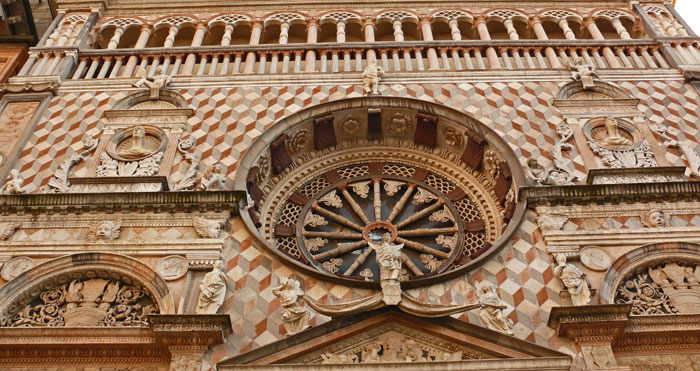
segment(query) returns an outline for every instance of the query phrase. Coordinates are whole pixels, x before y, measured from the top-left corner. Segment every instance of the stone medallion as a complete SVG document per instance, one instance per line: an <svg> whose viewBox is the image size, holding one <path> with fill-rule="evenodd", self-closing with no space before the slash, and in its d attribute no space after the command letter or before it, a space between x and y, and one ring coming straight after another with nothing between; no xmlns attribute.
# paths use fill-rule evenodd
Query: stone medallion
<svg viewBox="0 0 700 371"><path fill-rule="evenodd" d="M14 258L5 263L1 271L0 270L0 275L4 280L9 281L20 275L25 272L34 267L34 262L31 258L22 256Z"/></svg>
<svg viewBox="0 0 700 371"><path fill-rule="evenodd" d="M137 125L120 130L112 136L106 150L110 157L120 161L136 161L144 159L164 150L167 145L167 134L161 129L157 127L149 125Z"/></svg>
<svg viewBox="0 0 700 371"><path fill-rule="evenodd" d="M187 273L188 269L188 263L187 259L181 256L176 255L172 255L164 258L160 260L156 267L156 272L164 279L169 281L178 279L182 277Z"/></svg>
<svg viewBox="0 0 700 371"><path fill-rule="evenodd" d="M598 271L602 271L606 270L610 267L611 263L611 258L605 251L598 247L594 246L588 246L581 250L580 259L583 265L590 269Z"/></svg>

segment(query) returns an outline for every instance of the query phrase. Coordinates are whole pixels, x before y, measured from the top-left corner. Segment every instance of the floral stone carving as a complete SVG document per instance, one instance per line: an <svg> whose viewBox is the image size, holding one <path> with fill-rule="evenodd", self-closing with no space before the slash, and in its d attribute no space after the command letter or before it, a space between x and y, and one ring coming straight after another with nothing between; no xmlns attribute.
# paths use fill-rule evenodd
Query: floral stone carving
<svg viewBox="0 0 700 371"><path fill-rule="evenodd" d="M633 304L631 313L635 315L668 314L681 313L679 314L700 313L700 266L696 264L675 263L675 262L647 268L624 280L617 290L616 303Z"/></svg>
<svg viewBox="0 0 700 371"><path fill-rule="evenodd" d="M147 315L159 313L159 309L152 299L142 290L134 286L118 281L95 278L84 280L75 280L42 292L35 301L21 309L10 318L8 326L13 327L32 327L36 326L59 327L83 327L87 326L128 327L148 327Z"/></svg>

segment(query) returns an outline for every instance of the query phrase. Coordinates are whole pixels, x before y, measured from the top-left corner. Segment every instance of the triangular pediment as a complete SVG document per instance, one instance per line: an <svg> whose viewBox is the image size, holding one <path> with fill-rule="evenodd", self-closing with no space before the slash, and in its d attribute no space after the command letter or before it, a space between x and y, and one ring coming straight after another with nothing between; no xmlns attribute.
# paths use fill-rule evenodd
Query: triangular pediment
<svg viewBox="0 0 700 371"><path fill-rule="evenodd" d="M543 366L537 359L561 364L562 369L568 369L570 360L567 355L449 317L437 319L425 319L389 309L364 314L360 316L340 318L220 363L218 370L236 370L260 367L266 365L314 365L314 369L324 370L324 365L355 364L366 370L374 365L405 363L409 364L438 362L463 364L461 369L483 369L489 362L496 368L505 368L501 366L516 361L520 369L536 369Z"/></svg>

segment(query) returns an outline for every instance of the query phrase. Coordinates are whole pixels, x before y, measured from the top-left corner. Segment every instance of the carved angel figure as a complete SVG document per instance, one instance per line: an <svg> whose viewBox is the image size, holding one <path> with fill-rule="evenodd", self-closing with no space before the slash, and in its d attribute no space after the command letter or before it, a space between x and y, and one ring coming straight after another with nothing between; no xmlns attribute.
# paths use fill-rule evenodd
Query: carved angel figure
<svg viewBox="0 0 700 371"><path fill-rule="evenodd" d="M512 321L505 316L504 310L508 308L498 295L496 286L489 282L485 281L482 283L476 282L476 295L481 306L479 315L482 321L489 329L507 334L508 335L513 335L512 327L513 325Z"/></svg>
<svg viewBox="0 0 700 371"><path fill-rule="evenodd" d="M219 308L222 304L226 293L226 274L223 272L224 264L221 260L217 260L214 264L212 271L208 272L199 284L200 293L196 310L196 314L216 314Z"/></svg>
<svg viewBox="0 0 700 371"><path fill-rule="evenodd" d="M667 224L666 216L664 212L659 210L652 210L642 215L642 222L646 227L650 228L654 228L665 227Z"/></svg>
<svg viewBox="0 0 700 371"><path fill-rule="evenodd" d="M572 72L572 78L576 81L581 81L584 89L589 89L595 86L594 78L601 79L595 71L595 66L590 64L586 64L583 59L579 57L575 59L573 63L569 63L569 67Z"/></svg>
<svg viewBox="0 0 700 371"><path fill-rule="evenodd" d="M365 95L378 95L378 86L380 78L384 75L384 71L381 67L377 66L376 60L372 60L367 66L364 70L362 75L363 81L363 90Z"/></svg>
<svg viewBox="0 0 700 371"><path fill-rule="evenodd" d="M119 237L120 233L121 221L114 221L106 220L92 225L90 229L91 232L88 239L92 241L97 240L115 240Z"/></svg>
<svg viewBox="0 0 700 371"><path fill-rule="evenodd" d="M546 168L539 164L535 158L531 158L527 160L526 176L536 185L553 185L557 186L562 185L574 185L573 181L577 179L567 170L554 167Z"/></svg>
<svg viewBox="0 0 700 371"><path fill-rule="evenodd" d="M169 84L171 80L170 76L165 74L162 67L157 67L157 74L153 76L148 76L146 70L139 66L136 71L137 75L142 78L132 85L137 88L144 86L144 85L150 89L150 100L159 100L160 90Z"/></svg>
<svg viewBox="0 0 700 371"><path fill-rule="evenodd" d="M216 164L209 167L206 172L204 178L201 183L199 188L203 191L211 191L224 190L226 181L226 177L222 173L222 168L220 164Z"/></svg>
<svg viewBox="0 0 700 371"><path fill-rule="evenodd" d="M556 254L555 257L557 265L554 270L554 276L560 279L571 295L573 306L579 306L586 305L590 302L591 296L589 288L584 278L585 276L582 271L573 265L566 263L566 255L562 254Z"/></svg>
<svg viewBox="0 0 700 371"><path fill-rule="evenodd" d="M697 152L693 143L689 141L676 140L667 135L667 127L661 124L656 124L651 126L651 128L657 135L663 139L663 145L666 147L672 147L677 148L684 157L688 163L690 171L690 176L696 178L700 178L700 156Z"/></svg>
<svg viewBox="0 0 700 371"><path fill-rule="evenodd" d="M218 238L220 234L220 231L224 223L221 221L211 221L204 218L198 217L193 217L192 219L193 225L198 234L203 238Z"/></svg>
<svg viewBox="0 0 700 371"><path fill-rule="evenodd" d="M273 294L279 298L282 309L281 315L285 329L288 335L295 334L309 328L308 322L310 314L308 310L301 307L299 302L305 293L301 290L299 281L294 279L289 279L285 277L280 277L279 281L280 285L272 289Z"/></svg>
<svg viewBox="0 0 700 371"><path fill-rule="evenodd" d="M10 172L10 179L5 183L0 191L2 194L11 195L17 195L27 193L25 189L23 189L23 180L20 176L20 172L16 169L12 169Z"/></svg>
<svg viewBox="0 0 700 371"><path fill-rule="evenodd" d="M0 226L0 241L6 240L8 238L15 232L15 230L21 226L21 223L9 222L7 223L1 223Z"/></svg>

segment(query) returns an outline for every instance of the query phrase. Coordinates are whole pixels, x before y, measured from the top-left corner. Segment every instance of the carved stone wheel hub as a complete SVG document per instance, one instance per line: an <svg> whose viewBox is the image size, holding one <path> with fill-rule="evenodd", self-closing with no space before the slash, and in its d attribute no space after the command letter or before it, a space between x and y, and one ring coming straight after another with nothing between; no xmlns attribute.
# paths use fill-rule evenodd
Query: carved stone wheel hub
<svg viewBox="0 0 700 371"><path fill-rule="evenodd" d="M374 96L366 98L350 99L319 105L284 119L266 130L241 160L234 187L246 190L252 204L240 209L243 219L257 241L297 268L326 280L378 290L381 275L373 245L386 242L399 247L401 263L400 279L406 288L435 283L461 274L470 267L484 260L504 244L518 227L511 220L522 220L525 205L515 203L516 188L525 182L517 157L499 135L466 115L435 104L404 99Z"/></svg>
<svg viewBox="0 0 700 371"><path fill-rule="evenodd" d="M421 169L415 171L413 178L394 176L362 176L336 182L317 194L304 205L296 226L298 243L305 257L316 266L330 273L372 281L379 281L380 273L374 252L368 245L369 241L381 242L383 235L389 233L391 243L403 244L402 255L402 280L445 271L463 250L463 224L459 213L449 198L423 181L430 173ZM381 169L381 163L369 163L367 168ZM338 176L336 170L323 176L332 179Z"/></svg>

